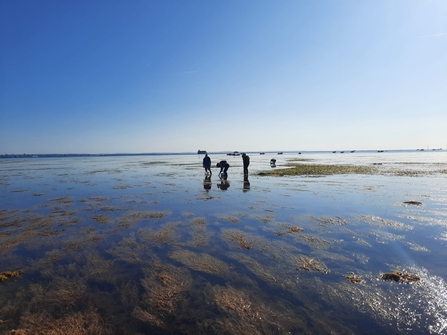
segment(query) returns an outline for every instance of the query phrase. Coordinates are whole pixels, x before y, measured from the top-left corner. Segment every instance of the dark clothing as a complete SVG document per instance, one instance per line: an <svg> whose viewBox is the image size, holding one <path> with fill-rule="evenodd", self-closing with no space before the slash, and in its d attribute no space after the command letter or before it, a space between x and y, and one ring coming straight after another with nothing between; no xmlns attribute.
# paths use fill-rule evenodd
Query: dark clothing
<svg viewBox="0 0 447 335"><path fill-rule="evenodd" d="M204 157L203 162L203 167L208 168L212 167L211 166L211 160L209 156L205 156L207 157Z"/></svg>
<svg viewBox="0 0 447 335"><path fill-rule="evenodd" d="M244 154L242 156L243 162L243 166L244 174L248 174L248 168L250 161L250 159L248 155Z"/></svg>
<svg viewBox="0 0 447 335"><path fill-rule="evenodd" d="M203 159L203 166L205 170L205 173L207 173L209 172L209 174L213 173L211 171L211 160L209 156L208 155L204 155L206 156Z"/></svg>
<svg viewBox="0 0 447 335"><path fill-rule="evenodd" d="M220 161L216 166L221 168L220 173L225 172L223 173L227 173L227 171L230 166L227 162L228 161L222 160L224 161Z"/></svg>

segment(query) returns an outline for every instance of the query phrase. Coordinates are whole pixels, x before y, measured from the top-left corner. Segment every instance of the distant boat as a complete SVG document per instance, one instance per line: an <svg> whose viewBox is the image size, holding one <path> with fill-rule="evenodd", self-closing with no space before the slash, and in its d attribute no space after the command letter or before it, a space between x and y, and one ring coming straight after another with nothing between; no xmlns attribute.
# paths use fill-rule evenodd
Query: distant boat
<svg viewBox="0 0 447 335"><path fill-rule="evenodd" d="M229 153L226 155L233 156L238 156L241 154L237 151L232 152L234 153Z"/></svg>
<svg viewBox="0 0 447 335"><path fill-rule="evenodd" d="M356 151L356 150L352 150L351 153L357 152Z"/></svg>
<svg viewBox="0 0 447 335"><path fill-rule="evenodd" d="M265 153L264 152L260 152L260 155L264 155Z"/></svg>
<svg viewBox="0 0 447 335"><path fill-rule="evenodd" d="M198 150L197 154L205 154L208 152L205 150Z"/></svg>
<svg viewBox="0 0 447 335"><path fill-rule="evenodd" d="M336 151L331 152L334 153L336 153Z"/></svg>
<svg viewBox="0 0 447 335"><path fill-rule="evenodd" d="M278 155L282 155L284 153L282 152L278 152Z"/></svg>

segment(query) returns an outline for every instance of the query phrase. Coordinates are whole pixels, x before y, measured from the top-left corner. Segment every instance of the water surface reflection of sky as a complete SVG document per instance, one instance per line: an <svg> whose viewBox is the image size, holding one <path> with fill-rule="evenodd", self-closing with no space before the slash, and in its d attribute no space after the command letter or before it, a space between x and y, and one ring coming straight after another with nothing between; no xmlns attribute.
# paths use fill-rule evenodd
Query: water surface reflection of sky
<svg viewBox="0 0 447 335"><path fill-rule="evenodd" d="M168 329L203 332L205 322L222 331L243 330L253 326L259 334L268 333L274 328L295 333L306 331L326 333L333 331L366 334L372 330L387 333L424 333L441 334L446 331L447 301L445 260L447 256L447 218L446 175L438 172L445 168L446 152L409 152L405 153L382 153L250 155L249 175L244 177L241 157L211 154L213 175L206 178L200 155L10 159L0 160L0 236L1 246L0 272L22 269L25 273L0 286L2 305L14 300L20 286L33 299L18 303L17 311L9 315L5 309L0 309L0 320L12 319L9 324L0 325L4 330L29 329L20 316L47 302L49 297L44 294L36 295L36 282L49 294L64 280L76 281L79 297L94 297L88 302L98 308L98 318L109 319L117 312L138 323L131 329L144 333L169 333ZM284 167L293 160L315 164L345 164L377 166L384 172L376 175L289 176L277 177L258 176L258 172L271 169L270 158L277 158L276 169ZM191 279L187 286L178 288L177 300L169 300L169 311L161 309L147 285L173 285L179 272ZM135 286L135 298L121 311L102 308L95 296L105 295L112 301L118 301L123 289ZM383 272L406 272L420 276L420 282L409 284L385 281L379 277ZM251 301L250 317L236 313L223 302L222 298ZM277 324L256 324L253 314L275 316L274 309L300 318L281 319ZM227 180L220 180L215 164L224 158L230 165ZM71 302L75 312L86 313L86 305L77 300ZM196 312L193 325L188 323L184 305ZM392 171L402 170L423 172L417 176L397 175ZM215 307L209 315L196 306L199 302ZM97 279L91 278L92 264L101 264ZM362 283L352 283L345 278L352 275L361 277ZM124 320L115 320L115 329L124 329ZM60 321L54 309L48 309L50 317ZM408 205L404 201L420 201L422 206ZM67 316L72 313L58 305ZM69 274L76 267L76 275Z"/></svg>

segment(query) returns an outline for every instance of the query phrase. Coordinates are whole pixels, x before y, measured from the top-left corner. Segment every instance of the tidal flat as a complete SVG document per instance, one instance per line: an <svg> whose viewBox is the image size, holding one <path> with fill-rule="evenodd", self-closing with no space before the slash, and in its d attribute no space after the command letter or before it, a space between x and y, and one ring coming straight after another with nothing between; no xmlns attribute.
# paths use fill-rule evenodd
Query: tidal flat
<svg viewBox="0 0 447 335"><path fill-rule="evenodd" d="M249 176L244 177L241 157L210 154L213 164L225 158L230 165L227 180L220 180L215 167L211 177L205 177L201 155L178 155L5 159L0 159L0 334L363 334L447 334L447 159L447 152L358 152L341 154L319 153L250 154ZM276 167L269 166L272 158L276 158Z"/></svg>

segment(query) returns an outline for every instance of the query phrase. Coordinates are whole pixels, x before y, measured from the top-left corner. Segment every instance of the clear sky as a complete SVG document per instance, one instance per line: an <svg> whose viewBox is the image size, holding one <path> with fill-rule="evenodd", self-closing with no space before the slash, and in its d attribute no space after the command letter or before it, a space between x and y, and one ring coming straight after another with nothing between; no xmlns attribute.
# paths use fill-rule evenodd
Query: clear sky
<svg viewBox="0 0 447 335"><path fill-rule="evenodd" d="M1 0L0 5L0 154L45 153L110 153L220 151L318 150L447 148L447 1L443 0L292 0L224 0L191 1L187 0L122 0Z"/></svg>

